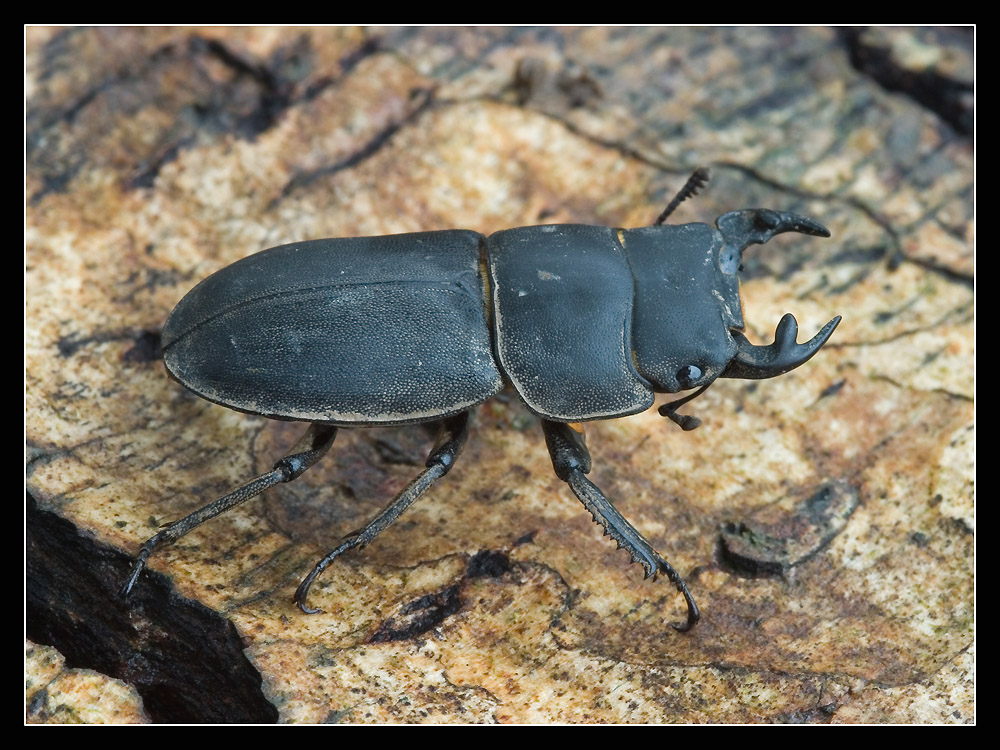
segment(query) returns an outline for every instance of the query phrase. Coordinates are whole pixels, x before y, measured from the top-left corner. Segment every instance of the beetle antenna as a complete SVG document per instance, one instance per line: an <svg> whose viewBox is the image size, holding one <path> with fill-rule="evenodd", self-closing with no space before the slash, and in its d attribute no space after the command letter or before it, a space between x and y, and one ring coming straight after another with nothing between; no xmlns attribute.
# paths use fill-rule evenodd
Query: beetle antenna
<svg viewBox="0 0 1000 750"><path fill-rule="evenodd" d="M680 204L688 198L698 194L699 189L704 188L710 178L710 170L706 167L699 167L692 174L682 188L664 210L654 223L654 225L662 225L665 221L676 209Z"/></svg>
<svg viewBox="0 0 1000 750"><path fill-rule="evenodd" d="M701 395L714 381L713 380L703 386L693 393L684 397L662 405L658 409L659 414L672 420L685 431L690 431L700 426L701 420L694 416L677 414L676 409Z"/></svg>

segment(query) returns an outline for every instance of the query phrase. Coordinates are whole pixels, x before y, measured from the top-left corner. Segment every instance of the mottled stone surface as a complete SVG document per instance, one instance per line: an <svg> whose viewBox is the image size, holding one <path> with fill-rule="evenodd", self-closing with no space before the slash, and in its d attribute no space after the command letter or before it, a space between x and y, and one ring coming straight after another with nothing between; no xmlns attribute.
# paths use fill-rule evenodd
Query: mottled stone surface
<svg viewBox="0 0 1000 750"><path fill-rule="evenodd" d="M25 721L29 724L92 724L97 723L140 724L149 722L143 711L141 698L135 689L119 680L113 679L92 670L82 669L68 669L63 658L56 649L25 641Z"/></svg>
<svg viewBox="0 0 1000 750"><path fill-rule="evenodd" d="M974 722L974 261L971 31L961 29L683 28L399 29L27 28L26 421L30 535L59 542L28 544L28 635L64 653L73 670L93 669L135 684L153 721L429 722ZM703 621L687 636L671 630L684 606L667 582L644 581L553 474L538 424L510 393L481 407L458 467L376 542L329 567L313 590L321 614L305 616L290 601L298 581L321 555L370 517L419 470L431 439L423 428L342 432L327 459L303 477L204 526L154 557L129 604L116 597L132 555L155 530L265 470L299 437L301 424L268 422L203 402L167 378L159 358L159 331L172 306L202 277L250 253L289 241L461 227L483 232L536 223L648 224L699 164L715 175L706 193L681 207L672 221L709 221L728 209L763 206L811 215L832 229L832 240L787 235L746 252L743 292L749 338L768 342L782 313L794 312L807 336L836 314L845 316L832 341L806 367L768 382L722 381L681 411L702 417L702 428L685 434L655 412L587 426L596 482L687 579L703 611ZM721 554L723 531L762 520L807 550L775 574L747 577ZM781 524L778 509L792 513L831 480L857 492L851 511L829 523ZM94 722L143 717L130 690L77 703L74 719ZM200 695L239 694L228 680L260 701L240 698L245 714L199 714ZM193 673L190 705L174 700L187 672Z"/></svg>

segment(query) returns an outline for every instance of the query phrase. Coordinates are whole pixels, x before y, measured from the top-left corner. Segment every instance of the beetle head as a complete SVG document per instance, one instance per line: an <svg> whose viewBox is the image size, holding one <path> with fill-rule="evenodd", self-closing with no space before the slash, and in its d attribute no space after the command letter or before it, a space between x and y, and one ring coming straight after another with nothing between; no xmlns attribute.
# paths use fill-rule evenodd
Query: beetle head
<svg viewBox="0 0 1000 750"><path fill-rule="evenodd" d="M659 392L672 392L705 387L719 377L759 379L773 377L798 367L814 355L832 333L840 318L833 319L810 342L796 344L797 323L789 314L778 323L775 342L768 346L753 345L745 338L738 277L744 250L752 244L762 244L778 233L793 231L816 236L829 236L829 232L813 219L765 209L747 209L722 215L714 228L704 224L654 226L622 232L622 238L636 282L632 337L635 367Z"/></svg>

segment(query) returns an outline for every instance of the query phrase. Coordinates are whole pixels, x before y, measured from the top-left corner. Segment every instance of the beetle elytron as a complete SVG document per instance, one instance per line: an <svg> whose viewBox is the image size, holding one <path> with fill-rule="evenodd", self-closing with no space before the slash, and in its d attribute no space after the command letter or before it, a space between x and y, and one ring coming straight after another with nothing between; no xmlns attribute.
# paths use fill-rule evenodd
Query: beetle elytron
<svg viewBox="0 0 1000 750"><path fill-rule="evenodd" d="M164 361L172 376L203 398L243 412L311 423L303 437L270 471L160 531L144 544L122 592L127 596L154 550L270 487L299 477L330 449L338 428L440 421L439 435L422 472L381 512L322 559L298 587L294 600L305 613L310 585L331 562L350 549L366 546L454 464L466 441L470 410L510 384L541 422L554 468L605 531L654 577L665 573L688 603L687 621L676 629L690 630L700 615L683 579L586 477L592 465L579 422L633 415L653 405L654 393L698 389L693 395L660 407L659 412L690 430L699 420L676 413L676 407L698 395L717 378L769 379L803 364L826 342L841 318L835 317L805 344L796 344L797 324L790 314L780 319L772 345L755 347L745 338L737 274L743 250L788 230L826 238L830 232L810 218L764 209L746 209L721 215L713 228L706 224L662 225L676 206L703 185L708 172L699 169L653 226L629 230L583 225L517 227L488 236L461 230L292 243L249 256L203 280L175 307L162 332Z"/></svg>

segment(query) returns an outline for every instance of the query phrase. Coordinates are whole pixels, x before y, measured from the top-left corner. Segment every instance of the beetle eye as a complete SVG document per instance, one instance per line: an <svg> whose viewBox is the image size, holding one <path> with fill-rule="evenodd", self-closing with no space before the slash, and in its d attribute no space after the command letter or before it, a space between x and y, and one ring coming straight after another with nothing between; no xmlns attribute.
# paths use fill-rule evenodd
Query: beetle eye
<svg viewBox="0 0 1000 750"><path fill-rule="evenodd" d="M679 369L676 376L678 382L682 388L690 388L703 374L701 369L694 365L687 365Z"/></svg>

